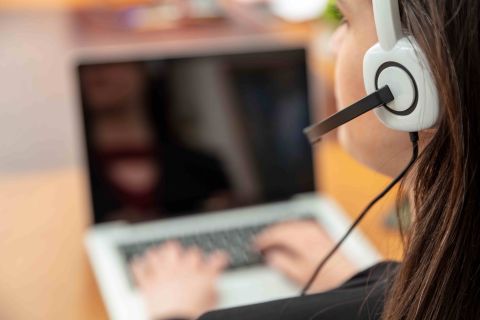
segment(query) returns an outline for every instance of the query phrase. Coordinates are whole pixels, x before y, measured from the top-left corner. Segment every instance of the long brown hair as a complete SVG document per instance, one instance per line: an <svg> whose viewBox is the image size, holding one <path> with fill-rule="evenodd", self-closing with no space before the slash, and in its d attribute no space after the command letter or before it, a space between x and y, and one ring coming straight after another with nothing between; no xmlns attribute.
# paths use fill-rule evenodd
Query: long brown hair
<svg viewBox="0 0 480 320"><path fill-rule="evenodd" d="M414 319L429 320L480 319L480 119L480 0L400 0L402 20L406 33L414 36L428 58L438 88L443 114L437 130L424 150L416 165L413 178L413 206L415 210L415 221L408 233L404 260L388 294L383 316L384 320Z"/></svg>

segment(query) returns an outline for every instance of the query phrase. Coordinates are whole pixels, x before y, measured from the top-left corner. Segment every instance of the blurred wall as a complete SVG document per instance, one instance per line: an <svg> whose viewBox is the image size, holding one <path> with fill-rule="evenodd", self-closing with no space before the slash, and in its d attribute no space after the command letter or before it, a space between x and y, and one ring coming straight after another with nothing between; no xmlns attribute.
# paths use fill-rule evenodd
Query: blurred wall
<svg viewBox="0 0 480 320"><path fill-rule="evenodd" d="M76 103L76 92L72 75L74 66L70 57L71 47L69 32L69 22L66 16L54 12L32 13L9 12L3 11L0 15L0 29L2 34L0 38L0 173L67 167L78 164L80 157L77 135L78 121Z"/></svg>

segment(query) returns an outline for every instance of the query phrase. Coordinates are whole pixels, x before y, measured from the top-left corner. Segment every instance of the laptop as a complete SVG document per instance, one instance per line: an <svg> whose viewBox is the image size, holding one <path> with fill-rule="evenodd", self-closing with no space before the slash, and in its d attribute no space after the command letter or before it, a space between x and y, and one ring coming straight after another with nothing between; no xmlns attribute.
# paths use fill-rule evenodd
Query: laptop
<svg viewBox="0 0 480 320"><path fill-rule="evenodd" d="M296 220L316 220L337 240L348 227L349 221L335 203L315 191L312 152L302 130L310 124L310 101L306 50L300 47L267 51L163 58L156 60L96 62L81 63L78 68L93 217L94 222L86 236L86 246L102 296L111 319L118 320L147 319L139 294L129 268L129 263L148 249L170 240L178 240L186 247L197 246L207 253L220 249L229 252L231 264L219 281L220 308L237 306L293 296L299 293L300 288L278 273L263 265L261 254L253 250L250 244L257 234L277 223ZM344 246L345 253L360 267L367 267L379 260L379 255L361 234L355 233Z"/></svg>

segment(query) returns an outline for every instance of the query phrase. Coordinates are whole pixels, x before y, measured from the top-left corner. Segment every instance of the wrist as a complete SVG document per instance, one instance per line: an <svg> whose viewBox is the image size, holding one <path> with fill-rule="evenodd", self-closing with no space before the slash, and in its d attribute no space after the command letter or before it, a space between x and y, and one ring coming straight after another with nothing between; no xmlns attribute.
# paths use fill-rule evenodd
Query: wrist
<svg viewBox="0 0 480 320"><path fill-rule="evenodd" d="M153 308L149 310L150 319L155 320L194 320L198 318L198 314L193 311L176 309L171 308L167 309L166 309Z"/></svg>
<svg viewBox="0 0 480 320"><path fill-rule="evenodd" d="M148 317L152 320L193 320L197 319L197 317L190 313L186 312L176 312L172 310L171 312L151 313L149 314L152 316Z"/></svg>

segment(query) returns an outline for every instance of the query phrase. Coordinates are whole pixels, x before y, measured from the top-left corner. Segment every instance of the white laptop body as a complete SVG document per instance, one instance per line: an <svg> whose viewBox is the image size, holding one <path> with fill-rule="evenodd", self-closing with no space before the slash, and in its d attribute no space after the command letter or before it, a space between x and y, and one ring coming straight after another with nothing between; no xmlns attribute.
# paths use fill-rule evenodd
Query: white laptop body
<svg viewBox="0 0 480 320"><path fill-rule="evenodd" d="M127 261L120 248L125 245L153 241L164 238L173 239L187 235L214 232L220 230L226 230L267 223L273 223L288 220L314 217L325 229L333 239L339 239L348 228L350 222L335 203L324 197L313 194L300 196L288 201L265 205L192 216L134 225L123 223L116 223L101 225L91 228L86 238L87 248L101 292L111 320L148 320L140 295L132 283ZM260 264L256 266L227 271L220 279L218 285L220 296L219 309L291 297L300 293L300 288L278 273ZM344 254L358 267L365 268L379 261L380 255L359 232L355 232L347 241L342 248ZM326 250L320 250L319 255Z"/></svg>

